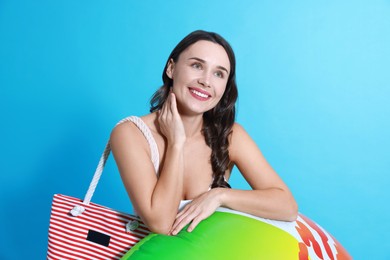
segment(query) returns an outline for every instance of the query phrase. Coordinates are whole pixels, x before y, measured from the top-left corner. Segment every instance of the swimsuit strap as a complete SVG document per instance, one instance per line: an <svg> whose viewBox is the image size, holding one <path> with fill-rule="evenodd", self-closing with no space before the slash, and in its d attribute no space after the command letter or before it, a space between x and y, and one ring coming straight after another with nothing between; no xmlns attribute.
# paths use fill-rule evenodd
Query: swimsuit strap
<svg viewBox="0 0 390 260"><path fill-rule="evenodd" d="M129 121L133 122L140 130L143 134L148 142L151 152L151 160L154 166L155 171L158 176L159 162L159 154L157 145L150 130L146 124L140 118L135 116L131 116L124 119L117 123L117 125ZM89 205L93 195L101 176L107 160L111 151L110 141L108 141L99 162L86 194L82 203L85 205ZM77 205L70 211L71 215L76 216L82 214L85 209L82 205Z"/></svg>
<svg viewBox="0 0 390 260"><path fill-rule="evenodd" d="M159 165L159 153L157 145L155 140L150 130L150 129L140 117L134 116L130 116L120 121L118 124L129 121L133 122L139 129L143 134L147 141L149 145L151 154L151 159L155 169L156 174L158 175Z"/></svg>

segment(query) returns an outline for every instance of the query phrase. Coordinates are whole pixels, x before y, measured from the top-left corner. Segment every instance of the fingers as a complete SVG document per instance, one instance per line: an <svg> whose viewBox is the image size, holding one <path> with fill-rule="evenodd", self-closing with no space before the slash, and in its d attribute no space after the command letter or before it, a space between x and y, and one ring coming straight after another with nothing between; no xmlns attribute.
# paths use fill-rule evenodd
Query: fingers
<svg viewBox="0 0 390 260"><path fill-rule="evenodd" d="M186 226L190 223L189 227L187 229L188 232L192 232L195 228L204 218L200 216L198 216L191 220L184 219L175 229L174 228L171 232L172 235L176 235Z"/></svg>
<svg viewBox="0 0 390 260"><path fill-rule="evenodd" d="M179 115L178 112L177 108L176 97L174 93L172 92L170 95L170 106L171 112L174 116L178 116Z"/></svg>
<svg viewBox="0 0 390 260"><path fill-rule="evenodd" d="M184 144L186 139L184 126L177 108L176 97L172 91L168 96L161 109L158 116L158 122L160 126L161 133L166 137L169 143L176 143L182 145Z"/></svg>
<svg viewBox="0 0 390 260"><path fill-rule="evenodd" d="M203 220L207 218L216 211L219 206L221 205L217 196L219 192L214 190L208 191L200 195L194 199L188 204L184 207L182 211L177 214L175 222L172 226L170 234L175 235L186 226L189 224L187 231L192 232L197 225Z"/></svg>
<svg viewBox="0 0 390 260"><path fill-rule="evenodd" d="M195 228L204 218L196 217L198 218L194 218L191 223L189 227L187 229L188 232L192 232Z"/></svg>
<svg viewBox="0 0 390 260"><path fill-rule="evenodd" d="M187 212L183 214L177 218L172 228L170 234L174 235L178 234L183 228L189 224L190 224L188 228L187 229L188 232L190 232L205 218L201 212L197 212L195 211L191 212L189 211L185 211Z"/></svg>
<svg viewBox="0 0 390 260"><path fill-rule="evenodd" d="M182 222L185 215L182 213L186 210L183 209L177 216L173 224L169 233L173 235L175 235L186 225L180 226L184 223Z"/></svg>
<svg viewBox="0 0 390 260"><path fill-rule="evenodd" d="M192 205L188 204L190 205L186 205L178 214L177 213L176 220L182 221L181 220L186 213L187 215L191 208L190 206Z"/></svg>
<svg viewBox="0 0 390 260"><path fill-rule="evenodd" d="M172 118L168 116L174 115L178 115L177 105L175 96L172 91L168 96L165 102L159 112L160 117L163 119Z"/></svg>
<svg viewBox="0 0 390 260"><path fill-rule="evenodd" d="M161 126L162 124L163 128L171 118L172 120L172 114L171 110L172 103L170 94L160 110L159 111L159 115L158 119Z"/></svg>
<svg viewBox="0 0 390 260"><path fill-rule="evenodd" d="M160 120L164 120L166 118L167 112L168 103L170 102L169 100L169 96L167 99L160 110L159 111L159 118Z"/></svg>

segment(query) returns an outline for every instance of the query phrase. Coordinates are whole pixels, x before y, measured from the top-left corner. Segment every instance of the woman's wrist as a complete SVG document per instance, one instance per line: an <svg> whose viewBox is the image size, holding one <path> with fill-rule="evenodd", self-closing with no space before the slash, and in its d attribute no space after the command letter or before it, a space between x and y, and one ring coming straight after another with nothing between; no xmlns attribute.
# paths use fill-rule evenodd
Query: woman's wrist
<svg viewBox="0 0 390 260"><path fill-rule="evenodd" d="M217 202L219 206L224 206L225 204L226 193L227 189L225 188L215 188L211 190L213 191L215 195L214 195Z"/></svg>
<svg viewBox="0 0 390 260"><path fill-rule="evenodd" d="M168 142L168 149L177 150L182 151L184 148L184 143L186 142Z"/></svg>

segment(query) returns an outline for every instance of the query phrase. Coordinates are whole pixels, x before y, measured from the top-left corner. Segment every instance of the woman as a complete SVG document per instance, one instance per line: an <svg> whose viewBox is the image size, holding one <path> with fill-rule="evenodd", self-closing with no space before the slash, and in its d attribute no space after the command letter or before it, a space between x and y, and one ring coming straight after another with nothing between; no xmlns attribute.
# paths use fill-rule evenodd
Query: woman
<svg viewBox="0 0 390 260"><path fill-rule="evenodd" d="M297 217L297 206L291 192L267 162L256 144L239 124L234 123L237 92L235 77L235 56L229 44L218 34L202 31L195 31L184 38L174 49L168 59L163 72L163 85L154 95L151 101L151 113L141 118L150 130L157 144L161 163L157 176L153 167L149 145L137 127L131 123L124 123L114 129L111 136L111 147L123 181L135 210L150 230L156 233L175 235L185 227L191 233L201 221L209 217L219 207L225 207L265 218L288 221L294 221ZM254 190L244 190L232 189L227 182L234 164ZM182 200L192 200L179 212L177 211Z"/></svg>

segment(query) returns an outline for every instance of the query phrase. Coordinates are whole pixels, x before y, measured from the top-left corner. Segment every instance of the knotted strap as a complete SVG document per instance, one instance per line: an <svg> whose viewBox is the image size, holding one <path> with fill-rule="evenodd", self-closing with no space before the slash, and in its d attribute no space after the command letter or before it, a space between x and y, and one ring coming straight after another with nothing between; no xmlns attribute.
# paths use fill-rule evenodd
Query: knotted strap
<svg viewBox="0 0 390 260"><path fill-rule="evenodd" d="M156 174L158 174L159 164L159 154L158 150L157 145L150 130L147 125L143 122L141 118L135 116L131 116L124 119L117 123L117 125L121 124L125 122L130 121L134 123L138 127L145 137L150 147L151 153L151 159L155 169ZM107 160L111 152L110 141L108 141L101 157L98 164L93 177L86 194L82 203L85 205L89 205L95 190L97 186ZM85 209L82 205L76 205L71 211L72 216L79 216Z"/></svg>

